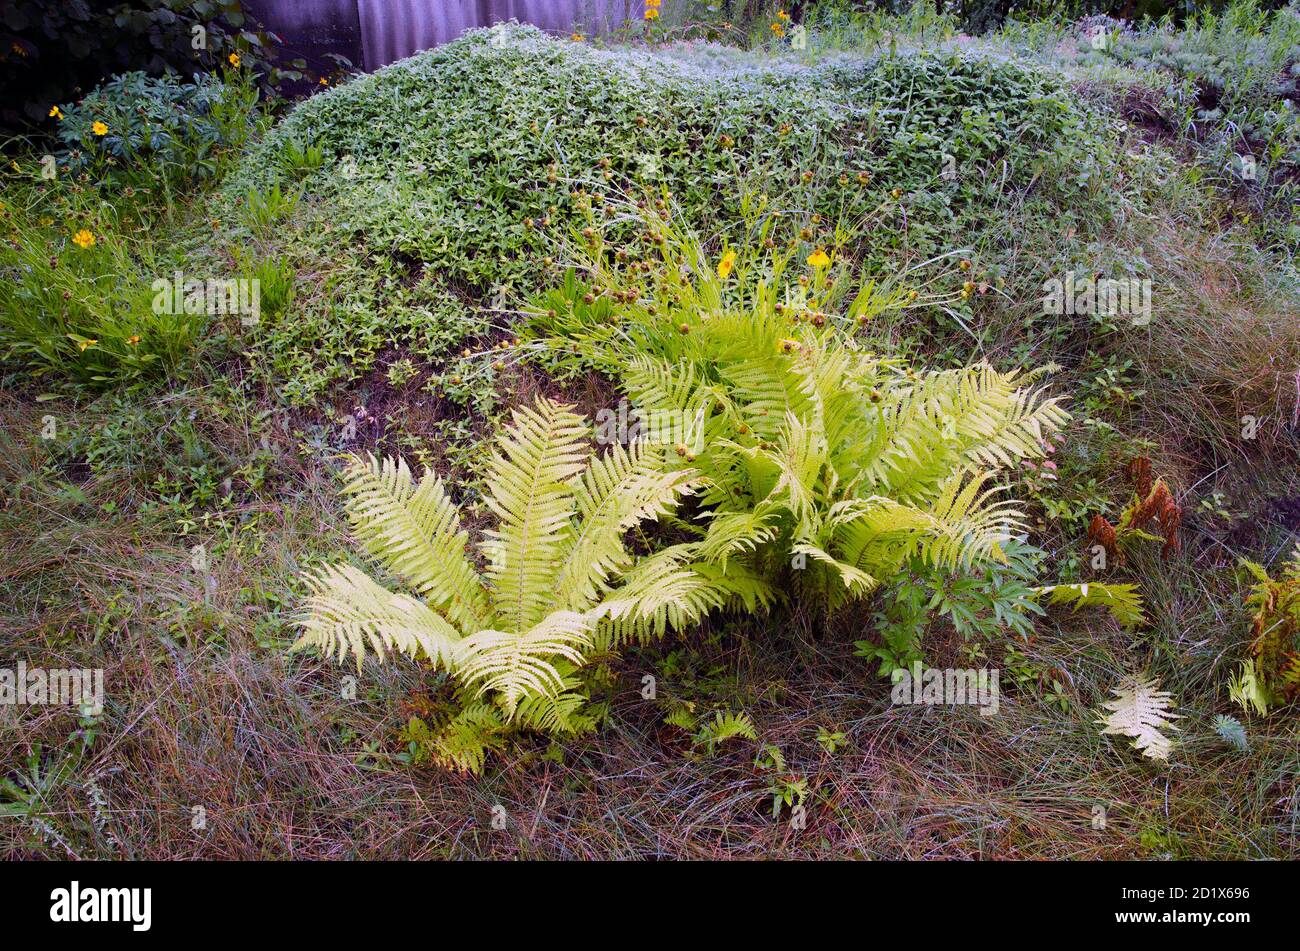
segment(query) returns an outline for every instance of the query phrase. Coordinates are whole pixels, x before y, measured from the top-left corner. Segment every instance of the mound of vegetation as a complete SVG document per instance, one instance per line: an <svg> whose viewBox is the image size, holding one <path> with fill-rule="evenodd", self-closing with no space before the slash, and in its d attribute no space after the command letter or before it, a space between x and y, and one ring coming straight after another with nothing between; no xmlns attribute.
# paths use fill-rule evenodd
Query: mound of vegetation
<svg viewBox="0 0 1300 951"><path fill-rule="evenodd" d="M480 303L499 299L500 288L530 289L543 280L565 241L584 223L583 203L621 194L668 193L694 228L722 239L738 227L744 186L759 180L775 213L791 221L817 216L850 232L848 254L864 265L932 258L953 248L990 218L1007 188L1028 189L1027 203L1049 219L1085 205L1105 221L1108 196L1091 187L1104 166L1104 127L1058 82L1037 67L952 50L841 58L812 65L709 46L673 56L629 48L602 50L525 27L497 27L403 61L301 104L268 136L224 189L232 203L277 188L304 196L302 240L324 231L326 240L406 262L401 281ZM278 352L299 346L278 368L304 380L329 359L330 321L309 313L295 327L293 341L271 340L265 346ZM393 345L422 333L396 314L388 323ZM638 222L618 219L610 208L614 239L628 239ZM364 331L351 339L350 362L369 349ZM319 379L300 388L306 399Z"/></svg>
<svg viewBox="0 0 1300 951"><path fill-rule="evenodd" d="M1020 185L1041 174L1064 201L1077 196L1099 142L1063 86L1032 67L957 53L923 53L807 66L729 54L691 61L629 50L599 50L522 26L470 33L453 43L418 55L303 103L257 149L228 189L237 195L285 180L285 149L304 142L323 150L322 164L305 177L305 187L375 246L399 251L477 286L540 274L540 260L575 221L573 191L647 184L672 190L690 221L724 227L736 221L737 178L759 172L774 203L826 215L860 216L897 193L932 192L908 221L894 220L872 236L871 251L879 255L903 243L920 255L948 247L963 224L996 200L987 176ZM966 172L939 188L947 156Z"/></svg>

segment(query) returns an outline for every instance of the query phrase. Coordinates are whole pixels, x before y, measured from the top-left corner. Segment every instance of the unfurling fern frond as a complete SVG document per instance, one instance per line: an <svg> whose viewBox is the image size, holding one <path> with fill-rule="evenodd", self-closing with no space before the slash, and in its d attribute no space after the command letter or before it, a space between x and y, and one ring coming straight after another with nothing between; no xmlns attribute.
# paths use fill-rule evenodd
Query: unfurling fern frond
<svg viewBox="0 0 1300 951"><path fill-rule="evenodd" d="M1038 599L1047 598L1049 604L1071 604L1075 610L1092 606L1104 608L1127 630L1146 623L1142 602L1134 584L1109 584L1090 582L1086 583L1066 583L1034 588L1033 593Z"/></svg>
<svg viewBox="0 0 1300 951"><path fill-rule="evenodd" d="M1172 697L1168 692L1160 690L1155 679L1125 677L1114 690L1115 699L1104 703L1103 707L1111 712L1096 722L1105 726L1101 734L1123 735L1134 739L1133 747L1150 759L1167 760L1173 742L1161 733L1162 729L1178 730L1171 722L1182 717L1169 711L1172 705Z"/></svg>

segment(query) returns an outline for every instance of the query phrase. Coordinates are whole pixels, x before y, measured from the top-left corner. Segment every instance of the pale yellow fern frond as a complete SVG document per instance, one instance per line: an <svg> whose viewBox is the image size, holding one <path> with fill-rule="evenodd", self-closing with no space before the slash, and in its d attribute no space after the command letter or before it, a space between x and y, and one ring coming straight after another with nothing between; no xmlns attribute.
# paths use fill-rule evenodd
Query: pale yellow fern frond
<svg viewBox="0 0 1300 951"><path fill-rule="evenodd" d="M354 533L366 552L399 577L431 607L442 612L461 630L474 630L491 624L492 614L486 589L466 555L468 536L460 527L458 511L446 494L442 481L427 470L417 485L404 459L385 459L381 461L371 455L364 459L352 455L343 472L347 509Z"/></svg>
<svg viewBox="0 0 1300 951"><path fill-rule="evenodd" d="M556 697L565 687L563 676L555 666L558 659L565 659L577 667L583 663L583 650L591 644L589 633L596 619L587 615L569 611L555 611L525 631L481 630L459 642L456 658L458 671L464 682L480 694L495 690L508 717L512 717L521 698L530 693Z"/></svg>
<svg viewBox="0 0 1300 951"><path fill-rule="evenodd" d="M1047 598L1049 604L1071 604L1075 610L1084 607L1101 607L1108 611L1123 626L1130 629L1144 623L1146 619L1141 599L1135 585L1092 582L1080 583L1067 583L1033 588L1035 598Z"/></svg>
<svg viewBox="0 0 1300 951"><path fill-rule="evenodd" d="M571 521L575 511L573 477L582 471L590 453L586 445L587 431L583 419L557 403L541 399L533 406L513 409L511 424L499 435L487 470L485 502L499 520L497 528L486 531L482 548L489 561L487 572L492 584L494 607L506 631L526 631L542 619L555 604L555 583L572 531Z"/></svg>
<svg viewBox="0 0 1300 951"><path fill-rule="evenodd" d="M622 541L623 533L644 521L656 519L671 510L680 496L690 491L698 483L692 470L664 472L662 447L634 443L628 450L615 443L603 456L594 458L575 486L578 525L564 553L564 563L554 589L554 603L570 610L581 611L593 607L609 588L608 579L628 566L632 559Z"/></svg>
<svg viewBox="0 0 1300 951"><path fill-rule="evenodd" d="M1182 717L1169 711L1173 704L1171 694L1161 690L1154 679L1143 677L1125 677L1114 690L1114 699L1104 703L1103 707L1110 712L1095 722L1105 726L1102 735L1122 735L1134 739L1133 747L1150 759L1167 760L1172 744L1172 740L1161 733L1162 729L1178 730L1171 722Z"/></svg>
<svg viewBox="0 0 1300 951"><path fill-rule="evenodd" d="M448 621L411 596L391 592L375 582L363 571L349 565L336 565L303 575L310 593L299 623L303 633L291 649L298 650L311 647L340 660L350 651L354 656L359 670L369 648L383 660L389 651L424 657L443 669L455 671L461 635Z"/></svg>

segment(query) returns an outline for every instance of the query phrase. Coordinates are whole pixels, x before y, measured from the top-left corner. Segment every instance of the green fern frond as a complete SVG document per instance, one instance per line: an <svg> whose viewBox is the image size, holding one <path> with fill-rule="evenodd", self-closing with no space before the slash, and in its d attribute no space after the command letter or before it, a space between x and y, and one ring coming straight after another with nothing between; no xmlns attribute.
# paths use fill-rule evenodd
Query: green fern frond
<svg viewBox="0 0 1300 951"><path fill-rule="evenodd" d="M735 555L755 551L758 547L775 539L779 532L773 523L779 514L769 506L736 512L711 512L705 537L699 544L698 556L701 560L717 564L725 569L730 558Z"/></svg>
<svg viewBox="0 0 1300 951"><path fill-rule="evenodd" d="M522 695L515 710L514 722L521 727L542 732L564 735L573 735L591 730L596 725L597 717L590 712L585 688L577 668L563 661L557 661L555 665L563 684L561 690L554 695L538 693Z"/></svg>
<svg viewBox="0 0 1300 951"><path fill-rule="evenodd" d="M686 705L680 705L671 710L664 718L663 722L667 725L675 726L687 732L695 732L698 727L698 719Z"/></svg>
<svg viewBox="0 0 1300 951"><path fill-rule="evenodd" d="M693 745L705 747L707 755L712 756L719 745L731 739L742 738L757 741L757 732L753 723L748 714L742 711L738 713L718 711L713 721L706 721L693 739Z"/></svg>
<svg viewBox="0 0 1300 951"><path fill-rule="evenodd" d="M505 743L506 724L497 709L488 703L473 703L461 710L438 730L422 733L420 739L431 761L447 768L473 774L481 773L488 754L501 749Z"/></svg>
<svg viewBox="0 0 1300 951"><path fill-rule="evenodd" d="M489 561L488 569L496 612L508 631L526 631L543 618L554 604L556 580L572 534L571 520L575 511L573 478L582 471L590 453L585 443L588 434L582 418L557 403L543 399L534 406L513 409L511 423L499 436L487 467L485 502L498 519L497 528L488 530L482 548Z"/></svg>
<svg viewBox="0 0 1300 951"><path fill-rule="evenodd" d="M1075 610L1085 607L1094 606L1106 609L1124 628L1131 629L1147 622L1141 599L1134 584L1107 584L1091 582L1083 583L1059 584L1034 588L1033 593L1036 598L1047 598L1049 604L1071 604Z"/></svg>
<svg viewBox="0 0 1300 951"><path fill-rule="evenodd" d="M608 579L633 561L621 539L629 528L669 513L681 495L691 492L698 483L692 470L665 472L661 447L635 443L627 450L615 443L603 457L594 458L575 486L578 526L564 556L565 560L553 592L554 602L570 610L583 610L597 602L609 590Z"/></svg>
<svg viewBox="0 0 1300 951"><path fill-rule="evenodd" d="M381 462L371 455L364 459L352 455L343 472L347 509L354 533L366 552L399 577L431 607L445 613L448 619L463 631L491 625L492 613L486 589L466 556L469 535L460 528L458 511L447 496L442 481L427 470L417 485L404 460L385 459Z"/></svg>
<svg viewBox="0 0 1300 951"><path fill-rule="evenodd" d="M1270 701L1269 693L1259 678L1253 658L1243 661L1237 673L1232 675L1229 682L1229 698L1248 713L1253 712L1260 716L1268 716Z"/></svg>

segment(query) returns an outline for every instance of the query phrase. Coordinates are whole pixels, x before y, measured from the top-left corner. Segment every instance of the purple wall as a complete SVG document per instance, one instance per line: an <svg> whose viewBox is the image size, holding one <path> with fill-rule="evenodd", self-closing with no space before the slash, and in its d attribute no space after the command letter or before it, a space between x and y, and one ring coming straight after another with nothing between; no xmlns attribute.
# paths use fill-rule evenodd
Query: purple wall
<svg viewBox="0 0 1300 951"><path fill-rule="evenodd" d="M514 19L553 31L603 32L615 28L633 16L640 16L641 0L245 0L248 11L284 41L288 58L303 55L320 68L322 53L342 53L359 68L373 70L424 49L452 40L468 29Z"/></svg>

